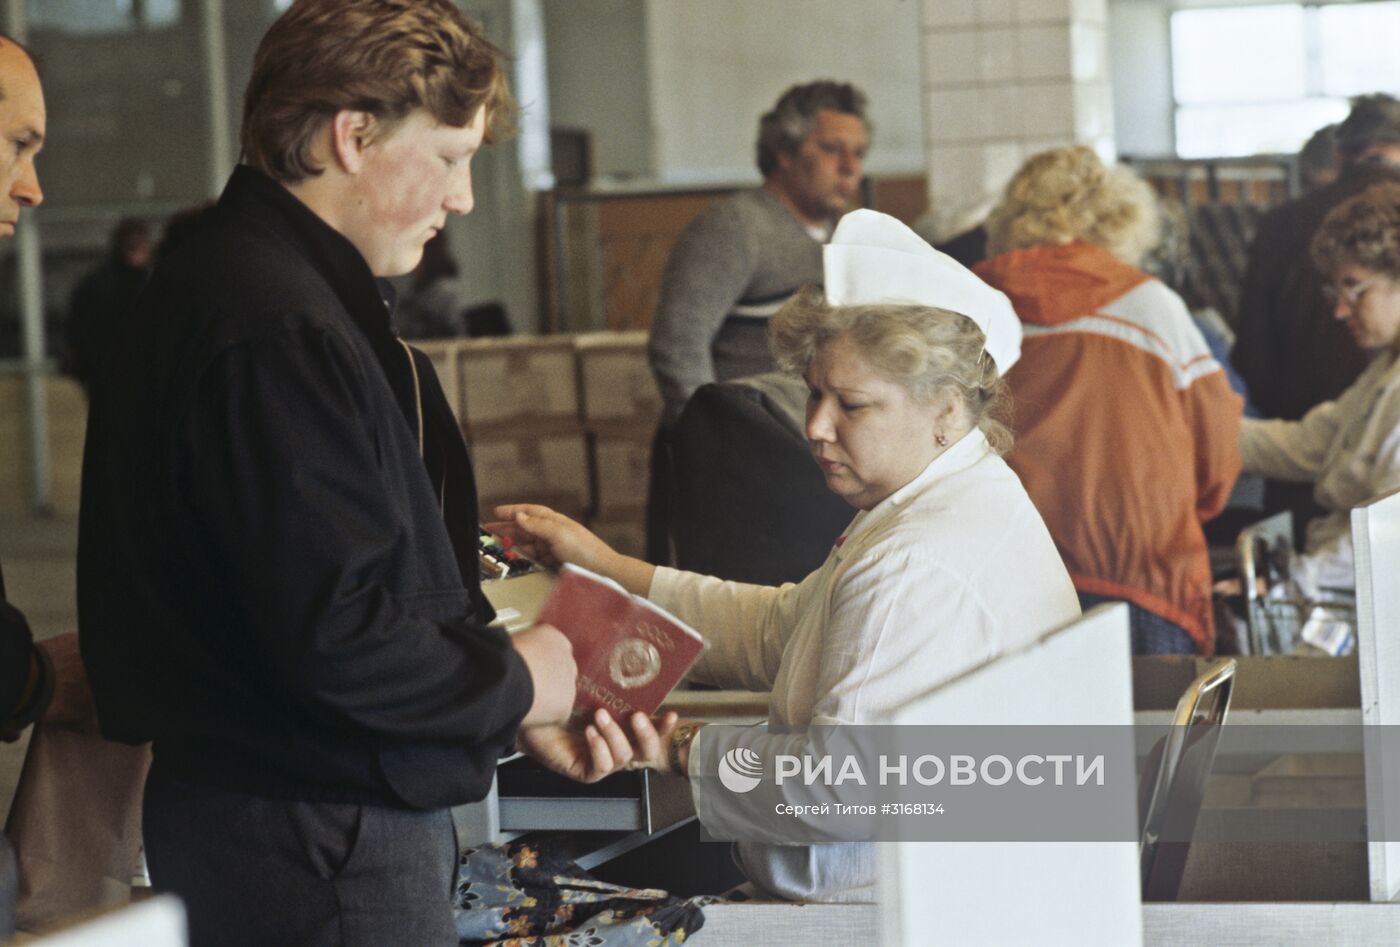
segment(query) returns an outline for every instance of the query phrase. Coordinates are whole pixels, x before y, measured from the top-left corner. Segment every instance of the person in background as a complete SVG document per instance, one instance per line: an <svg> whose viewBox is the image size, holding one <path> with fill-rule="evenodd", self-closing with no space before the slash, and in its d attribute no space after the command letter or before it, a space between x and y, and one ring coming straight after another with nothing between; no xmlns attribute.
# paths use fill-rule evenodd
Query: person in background
<svg viewBox="0 0 1400 947"><path fill-rule="evenodd" d="M1297 420L1318 403L1337 398L1364 370L1369 360L1340 322L1333 318L1333 307L1322 293L1328 278L1314 266L1308 246L1325 216L1333 208L1379 181L1400 179L1400 101L1384 93L1357 97L1347 118L1338 125L1336 136L1343 170L1337 180L1272 209L1260 219L1250 250L1235 322L1237 338L1231 357L1262 417ZM1273 509L1291 505L1291 498L1281 497L1269 503Z"/></svg>
<svg viewBox="0 0 1400 947"><path fill-rule="evenodd" d="M1221 512L1239 471L1238 434L1241 404L1178 295L1136 267L1157 238L1157 205L1150 189L1124 167L1106 167L1090 148L1079 146L1048 151L1031 157L1012 179L987 225L992 256L974 271L1008 295L1026 330L1023 359L1008 376L1018 442L1008 458L1046 522L1086 608L1105 600L1125 600L1130 606L1133 654L1214 653L1211 574L1202 522Z"/></svg>
<svg viewBox="0 0 1400 947"><path fill-rule="evenodd" d="M513 110L499 52L451 0L295 0L258 46L245 99L239 164L214 208L160 261L94 392L84 457L78 555L80 637L104 737L153 747L143 806L143 837L153 885L183 898L193 945L456 944L451 901L459 857L449 807L486 796L499 758L518 746L583 779L595 778L631 755L625 733L606 717L578 732L564 730L577 673L567 638L545 625L510 635L486 624L495 616L479 587L477 500L470 459L430 362L394 337L385 277L409 273L449 216L473 209L471 160Z"/></svg>
<svg viewBox="0 0 1400 947"><path fill-rule="evenodd" d="M1377 183L1331 210L1309 245L1314 265L1325 278L1323 292L1335 319L1372 360L1360 377L1335 400L1315 406L1300 421L1245 420L1240 441L1244 469L1284 481L1312 484L1314 499L1327 513L1308 524L1303 554L1295 559L1292 575L1305 595L1316 600L1330 590L1354 590L1355 580L1349 510L1400 486L1400 302L1400 180Z"/></svg>
<svg viewBox="0 0 1400 947"><path fill-rule="evenodd" d="M1320 128L1310 136L1300 151L1298 157L1300 183L1306 193L1333 183L1341 173L1341 157L1338 145L1338 123L1333 123Z"/></svg>
<svg viewBox="0 0 1400 947"><path fill-rule="evenodd" d="M124 218L111 232L109 253L103 263L79 282L71 298L65 329L67 352L64 371L78 381L89 396L115 337L128 323L137 297L148 278L152 252L150 229L146 221L136 218Z"/></svg>
<svg viewBox="0 0 1400 947"><path fill-rule="evenodd" d="M90 697L75 635L70 633L35 643L26 616L8 602L3 573L0 569L0 739L8 742L18 739L23 729L40 718L62 722L81 718L90 707ZM44 196L37 177L36 158L43 146L46 127L46 109L39 75L33 57L21 44L0 33L0 135L6 143L0 150L0 239L14 236L22 209L38 207ZM12 852L8 840L0 834L0 941L6 941L14 933L17 883Z"/></svg>
<svg viewBox="0 0 1400 947"><path fill-rule="evenodd" d="M844 217L824 255L825 293L812 287L788 302L770 323L774 354L785 369L801 375L807 384L806 438L829 488L858 511L820 568L798 583L772 587L731 582L650 564L618 554L577 523L541 506L505 506L495 512L510 521L494 524L550 560L570 562L609 576L696 627L710 643L691 676L724 687L771 691L768 724L774 728L879 723L911 699L1080 615L1073 588L1041 518L1002 456L1011 436L999 418L1005 392L1000 374L1017 359L1021 330L1007 300L891 217L862 209ZM644 715L632 717L638 765L688 777L702 826L736 839L738 861L752 882L772 897L829 901L872 900L879 858L868 843L769 844L781 831L771 814L791 788L766 785L740 796L697 777L715 773L724 754L745 747L760 756L768 773L775 753L803 754L810 734L772 734L765 728L707 728L694 721L667 721L659 734Z"/></svg>
<svg viewBox="0 0 1400 947"><path fill-rule="evenodd" d="M821 245L829 238L836 219L857 203L870 134L865 95L851 84L823 80L790 87L760 120L756 151L763 185L712 204L695 217L676 240L664 271L658 305L648 344L648 357L663 400L663 415L654 445L648 506L648 559L668 562L666 530L670 480L669 433L690 395L703 384L770 372L774 366L767 344L767 321L800 287L821 282Z"/></svg>
<svg viewBox="0 0 1400 947"><path fill-rule="evenodd" d="M454 338L467 335L463 320L465 290L458 278L459 270L452 253L447 233L443 231L435 235L424 247L423 259L413 273L407 291L399 303L395 316L395 325L401 337L408 339Z"/></svg>

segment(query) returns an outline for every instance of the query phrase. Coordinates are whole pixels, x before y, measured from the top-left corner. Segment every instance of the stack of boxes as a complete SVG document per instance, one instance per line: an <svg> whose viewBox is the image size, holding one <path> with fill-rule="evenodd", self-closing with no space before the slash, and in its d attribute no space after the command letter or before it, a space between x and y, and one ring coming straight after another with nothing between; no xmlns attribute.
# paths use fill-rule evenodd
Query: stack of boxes
<svg viewBox="0 0 1400 947"><path fill-rule="evenodd" d="M591 529L617 550L640 557L645 549L645 508L649 479L651 446L661 411L661 400L645 355L646 331L592 333L576 337L582 412L591 451L594 490Z"/></svg>
<svg viewBox="0 0 1400 947"><path fill-rule="evenodd" d="M462 340L416 343L430 356L471 448L484 519L494 505L507 502L543 503L585 523L619 551L641 556L644 544L644 516L651 442L660 413L660 400L645 357L646 332L602 333L584 335Z"/></svg>

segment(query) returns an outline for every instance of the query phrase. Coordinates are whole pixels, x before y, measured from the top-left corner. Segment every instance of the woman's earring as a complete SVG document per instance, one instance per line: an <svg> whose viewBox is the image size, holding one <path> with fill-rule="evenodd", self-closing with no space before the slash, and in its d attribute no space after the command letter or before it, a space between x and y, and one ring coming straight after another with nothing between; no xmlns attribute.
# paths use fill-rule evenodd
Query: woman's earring
<svg viewBox="0 0 1400 947"><path fill-rule="evenodd" d="M936 444L941 448L947 448L949 441L945 434L940 433L935 436Z"/></svg>

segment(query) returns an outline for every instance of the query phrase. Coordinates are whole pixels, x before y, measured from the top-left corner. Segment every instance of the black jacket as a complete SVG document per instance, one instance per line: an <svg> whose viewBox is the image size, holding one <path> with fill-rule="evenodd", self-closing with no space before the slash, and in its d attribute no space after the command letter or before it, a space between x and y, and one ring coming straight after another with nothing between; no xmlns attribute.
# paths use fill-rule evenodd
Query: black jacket
<svg viewBox="0 0 1400 947"><path fill-rule="evenodd" d="M64 371L79 381L87 393L91 392L114 338L123 331L131 311L148 276L147 268L133 266L118 258L109 258L81 280L73 293L65 326L66 356L64 360Z"/></svg>
<svg viewBox="0 0 1400 947"><path fill-rule="evenodd" d="M1251 400L1265 418L1299 419L1316 404L1334 399L1353 383L1369 361L1322 297L1322 288L1329 277L1316 271L1309 255L1309 244L1330 210L1378 181L1395 180L1400 172L1384 165L1364 164L1351 168L1335 182L1275 208L1259 220L1242 286L1236 327L1237 340L1230 358L1246 385Z"/></svg>
<svg viewBox="0 0 1400 947"><path fill-rule="evenodd" d="M159 264L95 392L85 452L78 559L79 620L82 646L105 735L128 742L154 741L155 760L177 778L270 796L432 808L481 798L533 697L530 675L503 632L481 624L492 616L477 585L475 491L465 446L426 358L417 359L423 391L423 454L411 362L389 327L389 304L356 249L274 181L241 166L195 234Z"/></svg>
<svg viewBox="0 0 1400 947"><path fill-rule="evenodd" d="M41 650L34 645L29 625L23 614L7 602L3 575L0 571L0 729L17 729L32 723L45 707L53 688L52 672ZM32 671L37 673L36 683L25 698ZM5 935L0 924L0 938Z"/></svg>

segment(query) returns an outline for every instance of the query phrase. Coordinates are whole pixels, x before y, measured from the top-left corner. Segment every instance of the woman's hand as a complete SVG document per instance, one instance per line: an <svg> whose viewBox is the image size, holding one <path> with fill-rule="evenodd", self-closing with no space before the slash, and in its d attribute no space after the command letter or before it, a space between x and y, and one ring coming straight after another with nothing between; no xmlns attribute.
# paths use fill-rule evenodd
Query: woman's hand
<svg viewBox="0 0 1400 947"><path fill-rule="evenodd" d="M571 563L601 574L608 574L607 567L620 556L602 540L574 520L545 506L530 504L512 504L495 507L494 512L499 521L484 524L488 531L510 539L525 555L554 569L563 563Z"/></svg>
<svg viewBox="0 0 1400 947"><path fill-rule="evenodd" d="M584 783L593 783L621 769L663 768L666 764L666 740L676 723L675 714L668 714L659 721L659 730L645 714L635 713L631 719L634 734L630 740L624 729L605 709L594 711L593 721L581 731L558 725L526 726L518 732L516 744L519 750L531 756L552 771Z"/></svg>
<svg viewBox="0 0 1400 947"><path fill-rule="evenodd" d="M484 525L487 530L508 539L529 557L553 569L564 563L570 563L616 581L633 594L647 596L656 567L649 563L618 553L579 523L547 507L531 504L513 504L496 507L494 511L499 520Z"/></svg>

